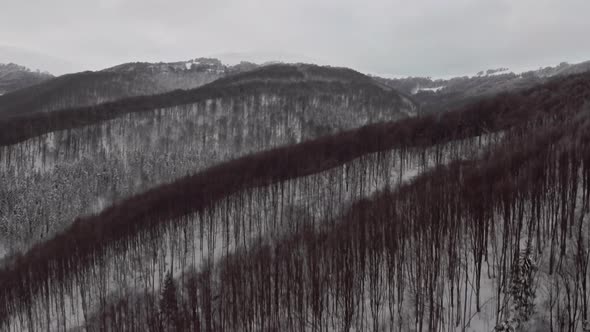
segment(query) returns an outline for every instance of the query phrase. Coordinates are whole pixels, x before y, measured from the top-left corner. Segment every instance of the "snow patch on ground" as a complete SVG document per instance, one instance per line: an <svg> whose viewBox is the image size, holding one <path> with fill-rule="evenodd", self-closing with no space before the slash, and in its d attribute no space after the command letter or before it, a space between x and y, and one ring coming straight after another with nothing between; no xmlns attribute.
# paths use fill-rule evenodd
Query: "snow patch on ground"
<svg viewBox="0 0 590 332"><path fill-rule="evenodd" d="M444 86L438 86L440 87L428 88L423 88L419 90L421 91L428 91L437 92L444 88Z"/></svg>
<svg viewBox="0 0 590 332"><path fill-rule="evenodd" d="M412 92L412 94L416 94L423 91L428 91L436 93L445 88L445 86L441 86L435 87L424 88L417 86Z"/></svg>

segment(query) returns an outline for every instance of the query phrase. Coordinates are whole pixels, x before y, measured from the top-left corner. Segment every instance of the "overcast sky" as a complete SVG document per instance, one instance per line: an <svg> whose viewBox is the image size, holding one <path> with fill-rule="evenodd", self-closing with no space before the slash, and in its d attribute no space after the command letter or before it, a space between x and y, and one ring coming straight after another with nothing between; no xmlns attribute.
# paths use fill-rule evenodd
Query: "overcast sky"
<svg viewBox="0 0 590 332"><path fill-rule="evenodd" d="M49 67L60 61L71 64L72 70L98 69L129 61L173 61L214 55L233 60L240 57L257 61L279 59L346 66L365 72L393 76L417 75L439 77L454 75L473 74L479 70L504 66L515 70L532 69L564 61L575 62L590 60L590 1L586 0L399 0L289 0L4 0L0 0L0 52L3 45L5 57L25 57L24 53L52 55Z"/></svg>

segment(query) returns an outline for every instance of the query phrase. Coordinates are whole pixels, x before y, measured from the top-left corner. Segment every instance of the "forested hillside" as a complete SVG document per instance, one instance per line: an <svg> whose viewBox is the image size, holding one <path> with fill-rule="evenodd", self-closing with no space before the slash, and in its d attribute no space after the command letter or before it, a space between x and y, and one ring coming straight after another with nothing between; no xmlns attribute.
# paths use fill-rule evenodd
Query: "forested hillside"
<svg viewBox="0 0 590 332"><path fill-rule="evenodd" d="M0 326L7 331L73 329L125 331L302 331L442 331L585 330L589 312L590 184L590 73L558 77L540 85L487 98L451 111L413 117L416 108L408 98L347 69L282 65L229 77L195 90L117 102L91 108L55 112L1 123L3 181L12 187L2 195L9 233L16 249L27 248L40 237L51 235L25 251L7 256L0 271ZM93 215L78 217L102 198L111 206ZM19 214L37 210L38 218L26 216L21 223L11 223ZM15 210L14 192L30 203ZM52 186L61 181L67 186L52 192L58 197L51 202ZM92 196L110 190L112 197Z"/></svg>
<svg viewBox="0 0 590 332"><path fill-rule="evenodd" d="M302 65L275 65L225 79L197 89L125 100L93 107L33 114L0 122L0 174L3 185L0 189L1 252L19 251L67 227L76 217L99 212L110 205L159 184L166 183L224 161L274 147L292 144L368 124L415 116L415 107L410 100L375 83L367 77L351 70Z"/></svg>
<svg viewBox="0 0 590 332"><path fill-rule="evenodd" d="M218 59L198 58L190 61L167 63L129 63L95 72L89 71L61 76L30 87L0 96L0 119L9 117L38 112L45 112L63 109L95 105L128 97L158 94L180 89L190 89L198 87L230 74L255 69L256 65L245 63L234 66L225 66Z"/></svg>
<svg viewBox="0 0 590 332"><path fill-rule="evenodd" d="M390 79L375 77L375 79L399 91L410 95L420 105L420 109L423 113L446 111L460 107L482 98L489 97L499 93L529 88L535 85L544 83L552 78L582 73L590 71L590 61L573 64L563 62L553 67L546 67L519 73L512 72L507 68L488 69L480 72L473 76L462 76L445 79L433 79L429 77L413 77Z"/></svg>

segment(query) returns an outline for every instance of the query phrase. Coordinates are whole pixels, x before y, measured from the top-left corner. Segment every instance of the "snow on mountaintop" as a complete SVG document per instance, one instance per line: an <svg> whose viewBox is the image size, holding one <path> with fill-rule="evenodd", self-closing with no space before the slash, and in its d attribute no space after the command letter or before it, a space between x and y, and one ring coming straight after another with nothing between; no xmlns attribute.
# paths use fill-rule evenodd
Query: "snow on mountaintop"
<svg viewBox="0 0 590 332"><path fill-rule="evenodd" d="M423 88L418 85L412 92L413 95L423 91L428 91L436 93L445 88L445 86L429 87L427 87Z"/></svg>
<svg viewBox="0 0 590 332"><path fill-rule="evenodd" d="M496 76L513 73L507 68L498 68L496 69L489 69L484 72L485 71L482 71L478 72L476 76L478 77L487 76Z"/></svg>
<svg viewBox="0 0 590 332"><path fill-rule="evenodd" d="M175 62L160 62L156 63L138 62L126 63L102 70L105 72L135 72L139 71L162 72L193 71L204 72L221 73L225 72L226 68L218 59L210 58L198 58L190 60Z"/></svg>

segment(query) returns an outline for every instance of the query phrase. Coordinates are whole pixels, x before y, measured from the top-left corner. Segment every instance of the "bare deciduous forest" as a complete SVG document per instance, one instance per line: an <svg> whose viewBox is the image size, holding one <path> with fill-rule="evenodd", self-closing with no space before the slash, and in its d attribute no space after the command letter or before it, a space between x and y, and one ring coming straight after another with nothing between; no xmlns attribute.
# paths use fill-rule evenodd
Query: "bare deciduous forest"
<svg viewBox="0 0 590 332"><path fill-rule="evenodd" d="M528 87L480 98L448 111L421 113L418 101L371 78L348 69L302 65L271 65L228 75L201 87L127 99L88 106L43 112L26 112L0 120L0 258L0 329L8 331L78 330L95 331L524 331L587 331L590 311L590 217L590 73L559 76ZM75 96L81 105L89 102L85 96Z"/></svg>

